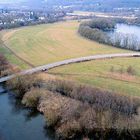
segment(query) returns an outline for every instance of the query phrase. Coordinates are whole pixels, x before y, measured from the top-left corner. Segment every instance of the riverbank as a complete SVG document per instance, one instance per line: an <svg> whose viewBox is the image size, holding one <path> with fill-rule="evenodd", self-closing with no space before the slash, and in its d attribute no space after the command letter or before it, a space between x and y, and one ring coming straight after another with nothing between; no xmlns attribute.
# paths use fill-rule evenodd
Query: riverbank
<svg viewBox="0 0 140 140"><path fill-rule="evenodd" d="M133 133L137 138L137 131L139 132L140 127L139 124L139 112L138 110L140 103L139 99L134 98L130 98L127 96L121 95L117 95L114 93L110 93L107 91L103 91L99 89L83 85L79 85L73 82L67 81L60 79L47 79L49 80L36 79L34 74L33 76L20 77L16 78L9 83L9 87L13 87L15 95L26 107L36 108L45 115L46 121L47 126L52 128L56 131L57 138L62 139L74 138L78 135L83 135L90 138L90 134L95 133L99 133L98 138L103 137L108 138L113 131L115 136L126 136L124 135L130 133L129 137L133 137ZM126 129L128 132L124 133ZM120 135L117 134L120 133Z"/></svg>

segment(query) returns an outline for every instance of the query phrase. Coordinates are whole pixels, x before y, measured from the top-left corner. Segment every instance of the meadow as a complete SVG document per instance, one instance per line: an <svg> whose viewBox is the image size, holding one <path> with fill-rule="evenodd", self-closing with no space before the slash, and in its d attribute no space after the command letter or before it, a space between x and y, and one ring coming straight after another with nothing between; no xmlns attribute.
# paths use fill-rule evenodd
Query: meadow
<svg viewBox="0 0 140 140"><path fill-rule="evenodd" d="M19 68L20 69L28 69L31 67L29 66L21 60L16 57L11 51L1 45L0 46L0 53L5 55L5 56L10 63L15 67Z"/></svg>
<svg viewBox="0 0 140 140"><path fill-rule="evenodd" d="M62 22L51 24L32 26L16 29L7 31L2 35L2 39L9 49L11 49L16 55L35 66L46 64L72 58L97 54L113 53L128 52L127 50L124 50L101 44L85 39L81 37L77 34L77 30L79 25L79 22L75 21L69 21L67 22ZM19 64L14 60L10 60L14 63ZM18 65L22 68L21 64Z"/></svg>
<svg viewBox="0 0 140 140"><path fill-rule="evenodd" d="M104 89L106 89L117 93L130 95L135 96L140 96L140 64L140 59L138 58L114 58L116 59L102 60L98 60L87 62L80 63L74 64L69 65L56 68L49 71L49 73L54 75L62 77L68 79L72 80L76 80L78 82L91 85L97 87ZM129 67L131 67L133 73L129 73Z"/></svg>

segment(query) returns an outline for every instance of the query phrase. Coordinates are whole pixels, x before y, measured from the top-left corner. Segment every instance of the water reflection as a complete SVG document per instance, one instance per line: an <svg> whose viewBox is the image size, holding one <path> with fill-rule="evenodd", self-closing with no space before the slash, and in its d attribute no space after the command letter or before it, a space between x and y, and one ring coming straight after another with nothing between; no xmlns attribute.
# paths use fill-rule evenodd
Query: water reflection
<svg viewBox="0 0 140 140"><path fill-rule="evenodd" d="M109 40L106 42L110 42L108 43L114 46L123 48L128 49L139 51L140 49L140 27L132 25L122 24L117 24L115 30L110 32L107 32L108 36L109 36Z"/></svg>
<svg viewBox="0 0 140 140"><path fill-rule="evenodd" d="M115 32L119 33L128 34L135 35L139 40L140 42L140 27L138 26L123 24L118 24L117 23Z"/></svg>

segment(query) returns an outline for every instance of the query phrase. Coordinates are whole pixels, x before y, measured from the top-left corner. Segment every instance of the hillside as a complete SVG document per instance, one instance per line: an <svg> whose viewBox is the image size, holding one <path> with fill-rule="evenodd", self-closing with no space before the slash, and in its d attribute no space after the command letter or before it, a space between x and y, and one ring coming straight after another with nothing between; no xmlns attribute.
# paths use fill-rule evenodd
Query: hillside
<svg viewBox="0 0 140 140"><path fill-rule="evenodd" d="M140 1L138 0L105 0L107 1L101 0L93 0L95 1L91 0L60 0L62 1L58 0L55 0L51 1L53 0L49 0L46 2L50 4L61 5L67 5L74 4L79 5L83 4L81 5L89 4L87 5L92 4L96 4L97 7L97 3L99 6L114 7L139 7L140 3Z"/></svg>
<svg viewBox="0 0 140 140"><path fill-rule="evenodd" d="M129 7L138 7L139 9L140 1L138 0L105 0L107 1L101 0L28 0L30 1L26 0L10 0L12 1L4 0L6 1L0 0L0 4L4 4L2 3L9 4L15 4L15 3L19 5L21 5L27 7L37 8L41 8L45 6L55 6L53 5L61 6L59 5L67 6L71 6L75 9L78 10L82 8L84 10L89 10L90 7L90 10L111 10L112 8Z"/></svg>

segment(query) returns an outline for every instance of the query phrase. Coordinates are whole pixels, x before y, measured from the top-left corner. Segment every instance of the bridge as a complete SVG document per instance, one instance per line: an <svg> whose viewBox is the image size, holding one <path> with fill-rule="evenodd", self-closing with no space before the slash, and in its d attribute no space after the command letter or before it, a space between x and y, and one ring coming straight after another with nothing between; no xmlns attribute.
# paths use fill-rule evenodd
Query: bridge
<svg viewBox="0 0 140 140"><path fill-rule="evenodd" d="M0 78L0 83L1 83L5 82L14 78L18 75L24 75L36 73L42 71L46 71L51 69L57 67L64 65L72 64L73 63L78 63L88 61L94 60L107 59L116 58L131 57L140 57L140 53L119 53L117 54L105 54L95 55L83 57L77 58L69 59L62 61L49 64L41 66L36 67L31 69L20 72L19 73L4 77Z"/></svg>

